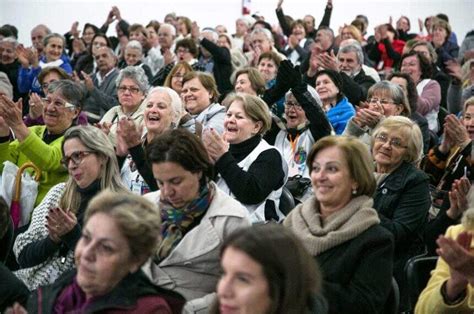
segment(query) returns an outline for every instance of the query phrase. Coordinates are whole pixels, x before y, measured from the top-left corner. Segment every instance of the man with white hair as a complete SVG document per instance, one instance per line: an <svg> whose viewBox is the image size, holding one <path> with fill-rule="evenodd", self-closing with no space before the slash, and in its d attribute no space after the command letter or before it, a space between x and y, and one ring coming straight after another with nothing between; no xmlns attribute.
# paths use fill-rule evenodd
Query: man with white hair
<svg viewBox="0 0 474 314"><path fill-rule="evenodd" d="M248 33L255 22L256 20L252 17L249 15L244 15L236 20L236 33L232 35L233 39L233 46L242 50L243 50L244 46L245 37Z"/></svg>
<svg viewBox="0 0 474 314"><path fill-rule="evenodd" d="M49 34L51 34L51 30L45 25L44 24L40 24L36 26L31 30L31 39L33 47L37 50L38 54L40 57L42 53L44 48L43 43L43 39Z"/></svg>
<svg viewBox="0 0 474 314"><path fill-rule="evenodd" d="M174 51L174 43L176 36L176 28L172 24L166 23L162 23L158 31L159 53L153 72L156 73L160 70L165 66L171 63L176 60L176 55L171 51Z"/></svg>

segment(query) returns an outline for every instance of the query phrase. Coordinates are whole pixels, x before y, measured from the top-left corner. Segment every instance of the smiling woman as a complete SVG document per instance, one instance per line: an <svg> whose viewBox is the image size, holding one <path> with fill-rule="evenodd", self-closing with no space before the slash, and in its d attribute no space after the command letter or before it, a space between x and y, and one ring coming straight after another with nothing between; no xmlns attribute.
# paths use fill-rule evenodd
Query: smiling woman
<svg viewBox="0 0 474 314"><path fill-rule="evenodd" d="M3 170L3 162L8 160L20 166L29 161L33 163L41 169L42 174L38 189L38 196L35 202L35 206L39 204L49 190L58 183L67 180L67 171L59 164L62 157L61 146L63 136L67 129L74 125L74 121L81 109L83 93L81 87L72 81L61 80L51 83L48 88L48 92L43 111L44 125L28 127L23 122L21 109L15 104L4 96L0 97L0 120L0 170ZM16 136L16 140L11 140L10 128Z"/></svg>
<svg viewBox="0 0 474 314"><path fill-rule="evenodd" d="M101 190L107 188L113 191L122 192L126 191L120 180L114 149L112 145L105 134L97 128L90 126L73 127L65 133L62 148L62 163L69 173L69 177L65 183L60 183L51 188L41 204L34 209L31 223L26 232L20 234L15 241L14 249L20 268L15 274L32 290L40 286L52 283L63 273L73 267L73 250L79 240L83 223L85 210L91 198Z"/></svg>

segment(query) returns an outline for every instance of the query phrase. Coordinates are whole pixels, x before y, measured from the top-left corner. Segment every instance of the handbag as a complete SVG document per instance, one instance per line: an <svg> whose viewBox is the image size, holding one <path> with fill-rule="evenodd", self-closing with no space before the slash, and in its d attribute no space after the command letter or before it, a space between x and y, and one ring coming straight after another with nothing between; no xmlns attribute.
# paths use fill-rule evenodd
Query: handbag
<svg viewBox="0 0 474 314"><path fill-rule="evenodd" d="M288 178L287 182L285 186L290 192L293 196L295 198L301 198L309 187L311 186L311 180L302 176L298 174L292 177Z"/></svg>
<svg viewBox="0 0 474 314"><path fill-rule="evenodd" d="M10 207L10 211L15 230L16 229L29 223L31 214L37 197L39 181L41 174L41 170L31 162L27 162L20 167L9 161L5 161L1 179L0 190L0 194ZM29 168L33 168L35 172L34 178L24 170Z"/></svg>

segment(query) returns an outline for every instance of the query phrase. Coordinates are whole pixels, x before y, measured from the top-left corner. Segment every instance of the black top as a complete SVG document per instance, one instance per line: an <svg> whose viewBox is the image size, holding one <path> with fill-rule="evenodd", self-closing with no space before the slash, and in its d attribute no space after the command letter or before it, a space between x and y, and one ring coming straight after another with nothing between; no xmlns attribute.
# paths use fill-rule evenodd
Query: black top
<svg viewBox="0 0 474 314"><path fill-rule="evenodd" d="M238 144L231 144L228 151L216 162L215 166L217 171L224 180L232 193L234 194L237 200L244 204L256 204L260 203L273 191L283 186L284 182L285 176L282 166L282 159L280 153L275 149L269 149L262 152L249 168L246 172L237 164L249 155L262 139L260 135L255 135L249 139Z"/></svg>
<svg viewBox="0 0 474 314"><path fill-rule="evenodd" d="M57 251L60 250L61 256L66 256L69 251L74 249L81 236L84 214L89 202L100 190L100 181L97 180L87 187L82 189L78 187L77 189L81 196L80 206L79 207L76 214L77 219L77 223L71 231L61 237L61 243L55 243L49 236L39 241L33 242L25 246L18 257L18 262L21 268L27 268L35 266L45 261Z"/></svg>

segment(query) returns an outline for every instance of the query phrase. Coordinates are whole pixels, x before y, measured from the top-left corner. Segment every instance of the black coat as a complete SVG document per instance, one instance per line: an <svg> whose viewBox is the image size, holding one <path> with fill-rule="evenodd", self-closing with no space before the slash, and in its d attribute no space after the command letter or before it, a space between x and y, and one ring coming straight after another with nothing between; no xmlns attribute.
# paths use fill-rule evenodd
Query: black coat
<svg viewBox="0 0 474 314"><path fill-rule="evenodd" d="M401 298L401 305L404 306L406 288L405 281L404 268L407 261L410 257L423 253L425 250L423 242L423 233L428 220L428 212L431 205L428 176L423 172L410 163L402 162L403 163L379 184L374 195L374 207L377 211L381 220L381 225L386 228L393 234L395 243L394 262L394 276L400 288Z"/></svg>
<svg viewBox="0 0 474 314"><path fill-rule="evenodd" d="M320 254L316 258L323 275L323 294L329 303L329 313L381 313L391 289L391 284L393 260L393 237L387 230L379 225L374 225L353 239L345 242Z"/></svg>

